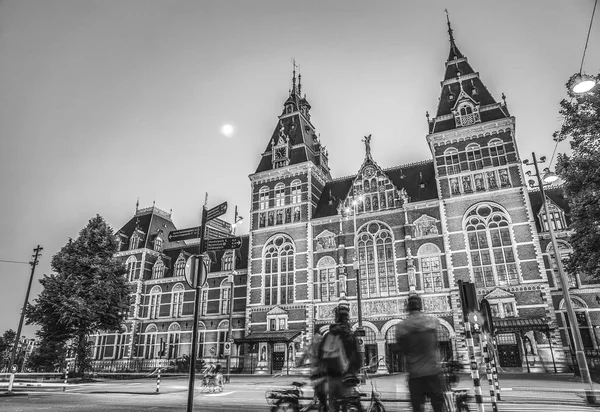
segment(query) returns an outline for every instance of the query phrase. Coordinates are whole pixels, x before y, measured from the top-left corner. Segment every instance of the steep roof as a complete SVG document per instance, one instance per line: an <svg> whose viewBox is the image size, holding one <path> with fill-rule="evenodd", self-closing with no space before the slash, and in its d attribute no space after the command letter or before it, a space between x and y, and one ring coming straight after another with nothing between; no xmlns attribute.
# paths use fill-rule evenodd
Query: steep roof
<svg viewBox="0 0 600 412"><path fill-rule="evenodd" d="M567 228L571 225L571 215L568 200L563 190L563 186L551 186L544 189L547 198L564 211ZM541 193L539 189L533 189L529 191L530 204L531 203L533 213L535 217L535 221L538 232L542 231L539 219L536 218L543 208L543 205Z"/></svg>
<svg viewBox="0 0 600 412"><path fill-rule="evenodd" d="M183 242L169 242L167 237L169 232L176 230L174 223L172 222L170 213L165 212L153 205L152 207L140 209L137 209L135 215L122 227L117 232L117 234L124 235L128 241L136 230L143 238L143 244L139 244L141 249L143 247L153 249L153 242L157 235L160 235L163 242L163 248L165 248L179 245L183 245Z"/></svg>

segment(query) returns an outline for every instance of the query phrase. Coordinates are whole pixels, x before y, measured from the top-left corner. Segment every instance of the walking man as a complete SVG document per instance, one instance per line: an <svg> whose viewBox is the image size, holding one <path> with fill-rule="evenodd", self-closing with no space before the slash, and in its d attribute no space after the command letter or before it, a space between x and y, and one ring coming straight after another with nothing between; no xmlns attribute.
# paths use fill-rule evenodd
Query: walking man
<svg viewBox="0 0 600 412"><path fill-rule="evenodd" d="M401 351L405 354L409 376L409 388L413 412L422 412L426 398L430 398L434 412L442 412L444 400L443 396L444 386L439 357L439 344L437 334L439 323L438 319L432 316L427 316L422 313L422 299L416 295L408 297L409 316L397 329L397 341Z"/></svg>

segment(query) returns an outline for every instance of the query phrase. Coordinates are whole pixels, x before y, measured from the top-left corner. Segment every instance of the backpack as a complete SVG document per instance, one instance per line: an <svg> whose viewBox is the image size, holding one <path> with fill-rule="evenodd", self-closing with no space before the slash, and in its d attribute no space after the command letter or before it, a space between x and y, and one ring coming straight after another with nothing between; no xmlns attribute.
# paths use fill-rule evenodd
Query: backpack
<svg viewBox="0 0 600 412"><path fill-rule="evenodd" d="M329 333L325 338L321 350L321 362L324 369L328 375L335 375L342 376L348 369L349 365L349 361L345 351L343 342L340 336Z"/></svg>

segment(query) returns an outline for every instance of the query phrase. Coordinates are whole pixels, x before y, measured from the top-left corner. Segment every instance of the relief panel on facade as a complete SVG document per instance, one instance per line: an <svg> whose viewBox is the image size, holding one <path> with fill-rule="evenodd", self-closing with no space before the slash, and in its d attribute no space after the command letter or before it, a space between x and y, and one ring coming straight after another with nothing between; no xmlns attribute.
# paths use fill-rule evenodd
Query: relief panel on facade
<svg viewBox="0 0 600 412"><path fill-rule="evenodd" d="M335 241L336 235L328 230L324 230L319 234L315 238L315 249L317 252L325 250L331 250L337 248L336 239Z"/></svg>

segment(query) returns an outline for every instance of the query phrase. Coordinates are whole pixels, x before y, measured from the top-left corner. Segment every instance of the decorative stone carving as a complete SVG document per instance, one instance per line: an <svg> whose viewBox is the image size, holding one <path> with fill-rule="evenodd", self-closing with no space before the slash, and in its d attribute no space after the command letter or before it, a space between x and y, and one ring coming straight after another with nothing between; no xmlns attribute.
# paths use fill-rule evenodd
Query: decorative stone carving
<svg viewBox="0 0 600 412"><path fill-rule="evenodd" d="M435 297L425 297L422 299L423 303L423 308L425 312L447 312L451 311L449 300L449 296L439 296Z"/></svg>
<svg viewBox="0 0 600 412"><path fill-rule="evenodd" d="M433 235L438 235L437 223L437 219L430 216L424 214L420 217L414 221L415 233L415 237L419 237Z"/></svg>
<svg viewBox="0 0 600 412"><path fill-rule="evenodd" d="M316 251L319 251L338 248L337 247L335 239L335 234L327 230L325 230L315 237L316 241Z"/></svg>

